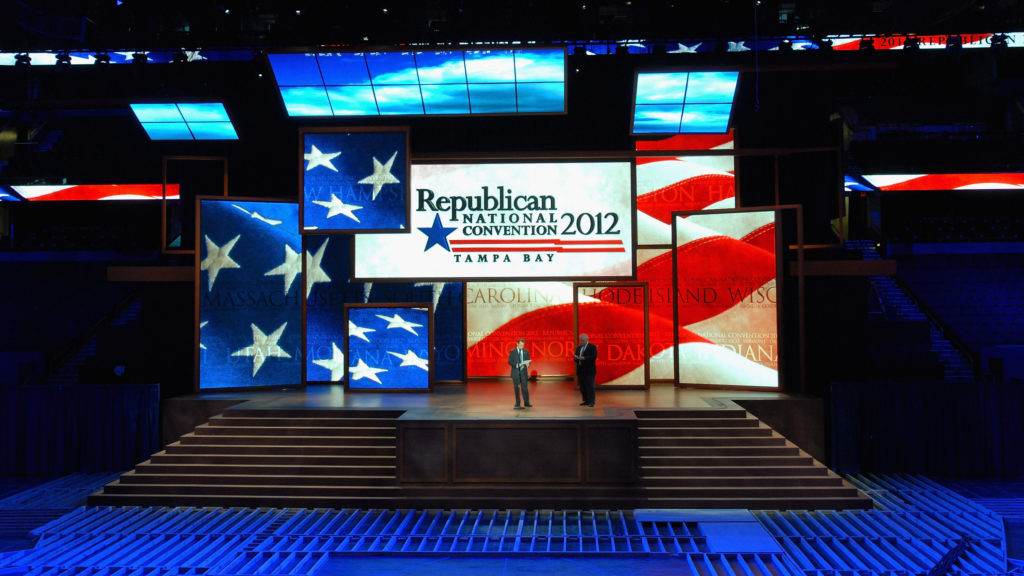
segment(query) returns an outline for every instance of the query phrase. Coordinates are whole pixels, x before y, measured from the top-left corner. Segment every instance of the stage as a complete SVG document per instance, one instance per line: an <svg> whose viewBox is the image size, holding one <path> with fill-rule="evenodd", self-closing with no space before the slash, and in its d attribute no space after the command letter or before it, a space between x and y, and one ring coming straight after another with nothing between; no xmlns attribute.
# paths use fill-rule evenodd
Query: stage
<svg viewBox="0 0 1024 576"><path fill-rule="evenodd" d="M165 447L90 498L90 504L185 506L439 508L607 508L864 509L872 505L869 499L824 466L822 401L775 392L689 389L663 385L644 390L599 390L595 407L584 406L572 380L531 382L531 408L515 410L511 383L505 379L441 386L429 393L384 393L346 392L342 386L321 385L296 390L213 392L168 399L162 405Z"/></svg>
<svg viewBox="0 0 1024 576"><path fill-rule="evenodd" d="M420 393L346 391L342 385L311 385L304 388L252 391L209 392L166 399L163 408L163 443L167 444L228 408L254 410L403 409L407 418L460 420L471 419L489 420L584 419L615 419L628 416L633 409L746 409L820 461L825 461L823 405L820 399L772 391L750 391L675 387L670 384L653 384L647 389L597 389L596 407L580 406L581 396L573 380L551 380L531 381L529 387L532 409L514 410L515 401L510 378L495 380L476 380L463 384L436 384L433 391Z"/></svg>

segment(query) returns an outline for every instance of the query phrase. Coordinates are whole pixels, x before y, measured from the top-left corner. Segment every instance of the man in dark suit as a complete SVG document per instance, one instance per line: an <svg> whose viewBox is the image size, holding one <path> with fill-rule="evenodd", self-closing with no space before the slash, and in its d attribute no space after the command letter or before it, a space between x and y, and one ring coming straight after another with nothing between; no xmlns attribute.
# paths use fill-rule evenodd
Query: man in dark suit
<svg viewBox="0 0 1024 576"><path fill-rule="evenodd" d="M580 340L581 344L576 350L574 358L578 383L582 398L581 406L585 406L593 407L595 403L595 390L596 362L598 354L596 346L590 343L587 334L580 334Z"/></svg>
<svg viewBox="0 0 1024 576"><path fill-rule="evenodd" d="M532 406L530 402L528 388L528 368L531 361L529 353L525 348L525 339L519 339L517 343L517 347L511 350L508 363L511 367L511 373L516 401L514 409L522 409L524 406L528 408ZM522 394L523 405L520 404L520 391Z"/></svg>

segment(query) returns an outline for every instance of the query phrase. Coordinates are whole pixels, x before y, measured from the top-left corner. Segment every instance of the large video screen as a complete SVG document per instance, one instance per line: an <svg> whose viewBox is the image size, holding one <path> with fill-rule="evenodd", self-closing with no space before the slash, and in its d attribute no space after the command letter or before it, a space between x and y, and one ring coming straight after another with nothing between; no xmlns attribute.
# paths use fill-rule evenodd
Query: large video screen
<svg viewBox="0 0 1024 576"><path fill-rule="evenodd" d="M736 211L676 214L673 223L675 242L673 264L675 283L677 342L678 383L736 387L778 387L778 316L776 222L776 210Z"/></svg>
<svg viewBox="0 0 1024 576"><path fill-rule="evenodd" d="M969 190L973 189L982 190L1007 189L1018 190L1024 186L1024 172L1012 172L1010 173L960 173L916 174L885 174L863 175L862 178L881 191L889 192L902 191L958 190Z"/></svg>
<svg viewBox="0 0 1024 576"><path fill-rule="evenodd" d="M396 304L389 305L354 304L346 306L347 325L348 375L345 386L350 390L429 390L431 383L431 342L432 316L429 306Z"/></svg>
<svg viewBox="0 0 1024 576"><path fill-rule="evenodd" d="M268 55L288 116L354 116L514 114L559 113L565 112L565 49L557 48L329 53L278 53Z"/></svg>
<svg viewBox="0 0 1024 576"><path fill-rule="evenodd" d="M369 130L310 129L301 131L303 155L301 175L302 198L301 215L303 231L321 233L361 231L402 231L408 226L408 135L405 129L384 128Z"/></svg>
<svg viewBox="0 0 1024 576"><path fill-rule="evenodd" d="M8 187L13 199L22 199L30 201L82 201L105 200L162 200L164 196L164 189L162 184L73 184L69 185L12 185ZM168 184L166 190L166 200L175 200L179 198L179 184Z"/></svg>
<svg viewBox="0 0 1024 576"><path fill-rule="evenodd" d="M346 321L346 307L352 304L388 305L430 301L432 306L434 331L432 368L434 381L463 381L465 350L463 339L463 284L459 282L349 282L352 236L324 236L304 235L307 282L306 289L306 382L341 382L345 380L346 365L344 353L346 331L351 327Z"/></svg>
<svg viewBox="0 0 1024 576"><path fill-rule="evenodd" d="M634 101L632 134L724 133L728 131L731 114L739 73L734 71L710 71L706 72L641 72L637 74Z"/></svg>
<svg viewBox="0 0 1024 576"><path fill-rule="evenodd" d="M628 278L634 274L635 235L634 231L632 165L628 162L544 162L540 163L424 164L412 165L412 206L410 230L407 234L359 234L355 239L354 278L360 280L427 279L605 279Z"/></svg>
<svg viewBox="0 0 1024 576"><path fill-rule="evenodd" d="M199 200L199 240L197 252L197 284L199 343L198 389L202 390L300 385L302 381L302 275L301 238L298 231L298 204L293 202L254 201L222 198Z"/></svg>

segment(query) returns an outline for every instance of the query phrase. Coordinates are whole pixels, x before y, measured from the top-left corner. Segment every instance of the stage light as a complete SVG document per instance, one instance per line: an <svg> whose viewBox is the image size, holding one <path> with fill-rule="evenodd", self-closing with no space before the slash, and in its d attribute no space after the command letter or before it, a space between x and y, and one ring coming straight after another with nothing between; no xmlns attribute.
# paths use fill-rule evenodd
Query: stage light
<svg viewBox="0 0 1024 576"><path fill-rule="evenodd" d="M907 37L903 45L903 50L908 51L916 51L920 49L920 41L918 37L913 36L911 37Z"/></svg>
<svg viewBox="0 0 1024 576"><path fill-rule="evenodd" d="M110 58L109 54L101 52L96 54L95 57L94 64L104 66L110 64Z"/></svg>
<svg viewBox="0 0 1024 576"><path fill-rule="evenodd" d="M31 63L31 57L26 53L20 53L15 56L15 68L21 68L28 67Z"/></svg>
<svg viewBox="0 0 1024 576"><path fill-rule="evenodd" d="M870 51L875 49L874 43L874 39L869 37L865 37L860 40L859 44L858 49L862 51Z"/></svg>

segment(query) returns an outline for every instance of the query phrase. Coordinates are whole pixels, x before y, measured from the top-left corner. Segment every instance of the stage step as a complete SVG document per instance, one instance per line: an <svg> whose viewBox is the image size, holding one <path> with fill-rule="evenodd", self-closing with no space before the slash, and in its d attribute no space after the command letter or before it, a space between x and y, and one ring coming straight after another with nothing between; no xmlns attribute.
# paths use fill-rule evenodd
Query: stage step
<svg viewBox="0 0 1024 576"><path fill-rule="evenodd" d="M326 485L337 486L385 486L397 484L393 473L379 476L365 475L352 476L348 475L289 475L281 474L275 475L265 474L261 475L245 474L213 474L201 475L168 473L158 474L151 474L129 471L119 478L120 485L129 484L221 485L227 484L234 485L261 485L270 484L284 488L292 486Z"/></svg>
<svg viewBox="0 0 1024 576"><path fill-rule="evenodd" d="M863 509L872 507L872 501L796 446L744 410L693 410L636 410L640 477L645 501L652 507L681 508L691 507L694 500L701 500L700 508L728 507L754 509L812 509L826 507L841 509Z"/></svg>
<svg viewBox="0 0 1024 576"><path fill-rule="evenodd" d="M290 454L254 453L236 454L171 454L161 451L151 456L150 460L152 464L242 465L289 466L328 466L332 467L343 466L394 466L396 459L393 453L389 456L331 455L311 455L298 453Z"/></svg>
<svg viewBox="0 0 1024 576"><path fill-rule="evenodd" d="M202 445L242 445L246 446L263 445L284 445L327 446L338 447L358 444L364 446L394 447L396 443L396 438L393 434L389 436L302 436L292 435L285 438L277 436L254 436L217 434L202 434L198 435L194 432L190 432L180 437L179 444Z"/></svg>
<svg viewBox="0 0 1024 576"><path fill-rule="evenodd" d="M195 428L196 435L230 435L273 436L378 436L393 437L396 432L395 427L375 426L362 426L351 428L294 427L258 426L231 426L223 425L211 426L206 423Z"/></svg>
<svg viewBox="0 0 1024 576"><path fill-rule="evenodd" d="M170 454L185 454L196 455L200 454L221 455L264 455L289 456L297 454L306 455L335 455L339 454L367 456L387 456L394 457L394 448L386 446L369 446L359 445L354 442L350 444L328 445L309 445L304 443L274 444L267 445L237 444L184 444L179 441L165 446L165 453Z"/></svg>

